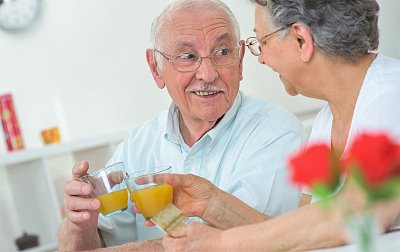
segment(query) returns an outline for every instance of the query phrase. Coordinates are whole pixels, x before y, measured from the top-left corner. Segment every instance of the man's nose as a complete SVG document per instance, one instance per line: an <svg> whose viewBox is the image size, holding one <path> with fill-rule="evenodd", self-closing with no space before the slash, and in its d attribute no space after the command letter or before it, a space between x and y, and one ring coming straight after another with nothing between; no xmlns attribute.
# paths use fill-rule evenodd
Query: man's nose
<svg viewBox="0 0 400 252"><path fill-rule="evenodd" d="M218 73L216 70L216 68L212 61L210 57L203 57L200 65L196 73L196 78L200 80L202 80L206 82L213 82L218 77Z"/></svg>

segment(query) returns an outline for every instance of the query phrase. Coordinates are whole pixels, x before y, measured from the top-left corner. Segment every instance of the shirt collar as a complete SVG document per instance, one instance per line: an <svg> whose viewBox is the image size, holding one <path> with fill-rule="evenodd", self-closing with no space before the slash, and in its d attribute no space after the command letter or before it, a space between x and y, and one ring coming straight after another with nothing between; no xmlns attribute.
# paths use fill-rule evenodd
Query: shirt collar
<svg viewBox="0 0 400 252"><path fill-rule="evenodd" d="M242 103L243 95L241 91L239 91L236 97L232 106L225 114L218 124L212 129L205 134L210 136L212 142L216 139L219 134L227 129L233 122Z"/></svg>
<svg viewBox="0 0 400 252"><path fill-rule="evenodd" d="M219 135L221 131L223 131L231 125L242 103L243 93L239 91L233 103L231 108L227 111L223 117L214 128L207 132L202 138L206 137L206 136L210 137L211 141L213 142L215 138ZM180 132L179 127L179 108L172 102L170 106L168 111L167 122L166 130L164 134L164 138L172 143L179 144L183 144L183 139Z"/></svg>
<svg viewBox="0 0 400 252"><path fill-rule="evenodd" d="M167 125L166 130L164 134L164 138L169 141L176 144L179 144L180 142L179 140L182 138L180 133L179 126L179 110L175 103L172 102L169 107L167 118Z"/></svg>

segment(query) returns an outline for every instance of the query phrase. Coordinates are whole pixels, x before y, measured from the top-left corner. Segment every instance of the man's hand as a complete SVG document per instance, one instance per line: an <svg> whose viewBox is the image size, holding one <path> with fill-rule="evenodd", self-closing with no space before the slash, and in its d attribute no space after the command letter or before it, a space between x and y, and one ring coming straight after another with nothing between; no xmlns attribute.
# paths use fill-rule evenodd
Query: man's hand
<svg viewBox="0 0 400 252"><path fill-rule="evenodd" d="M89 197L92 191L90 185L81 181L80 178L87 173L89 167L88 162L84 161L76 164L72 170L72 178L64 183L64 205L67 218L64 221L60 226L58 232L58 246L59 251L64 251L92 249L101 247L101 240L97 230L98 217L100 204L99 200Z"/></svg>
<svg viewBox="0 0 400 252"><path fill-rule="evenodd" d="M80 177L85 176L89 167L88 162L84 161L78 163L73 167L72 172L73 176L71 180L66 181L64 187L64 201L65 209L68 220L72 223L78 228L84 230L91 229L97 226L98 214L98 210L100 206L99 200L90 197L92 190L90 185L80 180Z"/></svg>

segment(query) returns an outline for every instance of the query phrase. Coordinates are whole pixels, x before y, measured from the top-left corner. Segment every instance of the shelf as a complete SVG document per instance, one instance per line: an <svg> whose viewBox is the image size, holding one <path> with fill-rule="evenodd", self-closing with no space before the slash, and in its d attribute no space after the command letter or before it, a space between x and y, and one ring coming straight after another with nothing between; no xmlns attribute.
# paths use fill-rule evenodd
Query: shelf
<svg viewBox="0 0 400 252"><path fill-rule="evenodd" d="M119 141L123 141L122 140L126 134L126 132L115 133L115 134L86 138L63 143L63 142L57 144L51 145L47 145L41 148L29 150L22 150L0 155L0 167L5 166L16 164L50 156L55 155L61 154L69 152L76 152L81 150L88 149Z"/></svg>
<svg viewBox="0 0 400 252"><path fill-rule="evenodd" d="M57 247L56 235L57 229L63 217L64 182L71 177L71 168L77 161L87 160L91 168L103 167L115 151L115 147L125 138L126 132L111 134L87 138L45 146L37 149L23 150L0 155L0 199L1 212L6 214L1 218L0 235L0 251L17 251L12 241L25 231L38 236L41 245L24 251L37 252L55 251Z"/></svg>

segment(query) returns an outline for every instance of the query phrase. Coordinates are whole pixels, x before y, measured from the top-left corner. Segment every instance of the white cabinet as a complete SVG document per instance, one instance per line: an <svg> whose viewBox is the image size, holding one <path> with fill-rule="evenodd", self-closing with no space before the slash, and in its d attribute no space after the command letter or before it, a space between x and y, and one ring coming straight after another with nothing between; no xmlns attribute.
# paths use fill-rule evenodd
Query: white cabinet
<svg viewBox="0 0 400 252"><path fill-rule="evenodd" d="M31 249L28 251L56 251L56 231L63 218L63 191L64 181L70 178L73 164L81 160L88 160L91 168L99 168L107 162L126 133L125 132L111 135L89 138L46 146L40 149L20 151L0 155L0 251L16 251L15 239L21 236L24 231L39 236L40 246Z"/></svg>

